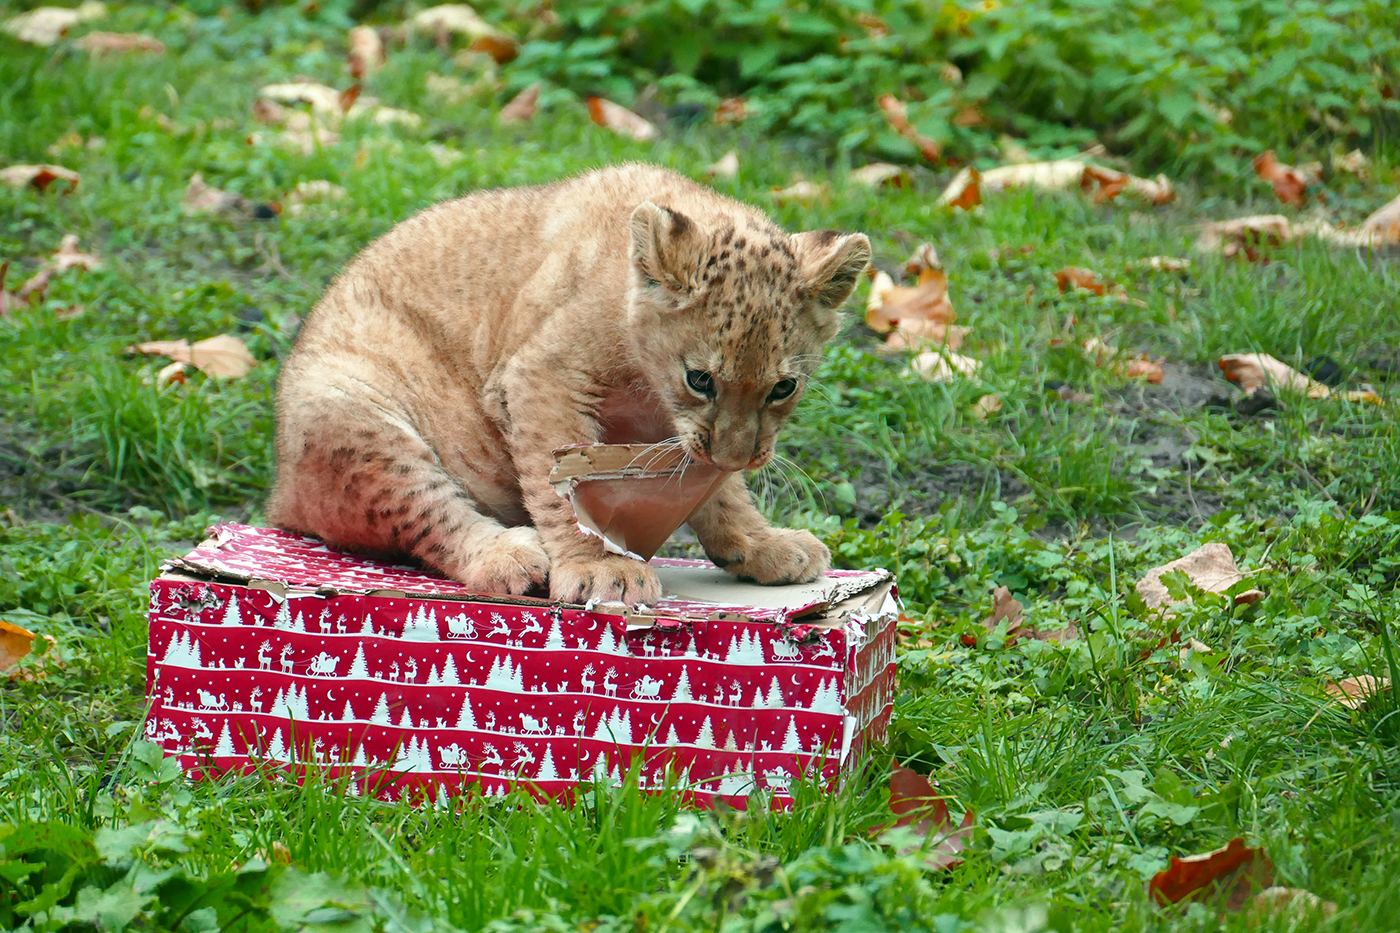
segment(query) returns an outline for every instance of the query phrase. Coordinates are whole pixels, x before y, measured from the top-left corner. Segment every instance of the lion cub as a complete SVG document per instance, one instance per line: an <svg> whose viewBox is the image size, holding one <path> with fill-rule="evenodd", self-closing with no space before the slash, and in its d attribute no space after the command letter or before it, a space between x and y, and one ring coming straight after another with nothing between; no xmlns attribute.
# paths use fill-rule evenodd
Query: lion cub
<svg viewBox="0 0 1400 933"><path fill-rule="evenodd" d="M278 401L278 478L267 508L274 523L348 548L410 555L480 592L519 594L547 580L552 597L567 601L653 602L662 595L658 579L647 563L607 552L598 538L578 532L571 506L548 483L555 448L580 443L678 443L694 458L730 473L689 523L711 560L740 577L768 584L812 581L829 567L830 552L811 533L773 528L752 504L742 471L763 466L838 323L835 311L850 295L871 254L867 237L826 230L789 235L759 211L658 167L627 164L542 187L484 191L431 208L403 222L365 249L331 285L308 319L281 373Z"/></svg>

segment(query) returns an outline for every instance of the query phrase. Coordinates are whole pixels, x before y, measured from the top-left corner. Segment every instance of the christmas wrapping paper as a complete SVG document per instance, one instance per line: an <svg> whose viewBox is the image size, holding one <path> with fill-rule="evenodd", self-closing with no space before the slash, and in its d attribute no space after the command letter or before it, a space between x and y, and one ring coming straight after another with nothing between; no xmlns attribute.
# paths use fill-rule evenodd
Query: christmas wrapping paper
<svg viewBox="0 0 1400 933"><path fill-rule="evenodd" d="M883 742L893 700L896 609L892 581L886 572L833 571L816 586L767 588L733 583L707 562L652 560L670 594L653 607L575 606L538 599L483 597L435 574L334 551L317 540L269 529L223 524L196 550L169 565L151 587L147 734L195 776L272 767L300 776L310 767L345 782L349 792L440 803L469 790L496 796L522 784L543 795L558 796L584 780L618 781L634 766L643 787L680 787L703 807L721 797L739 806L759 787L779 806L791 805L790 785L801 776L830 786L857 764L867 744Z"/></svg>

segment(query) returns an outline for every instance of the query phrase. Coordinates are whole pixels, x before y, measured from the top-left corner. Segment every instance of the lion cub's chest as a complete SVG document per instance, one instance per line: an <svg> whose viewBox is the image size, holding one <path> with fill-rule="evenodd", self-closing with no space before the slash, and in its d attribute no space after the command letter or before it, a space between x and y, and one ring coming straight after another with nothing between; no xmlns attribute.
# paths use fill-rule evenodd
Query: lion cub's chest
<svg viewBox="0 0 1400 933"><path fill-rule="evenodd" d="M606 396L597 408L598 420L602 431L601 442L609 444L656 443L676 436L673 422L655 395L643 389L618 389Z"/></svg>

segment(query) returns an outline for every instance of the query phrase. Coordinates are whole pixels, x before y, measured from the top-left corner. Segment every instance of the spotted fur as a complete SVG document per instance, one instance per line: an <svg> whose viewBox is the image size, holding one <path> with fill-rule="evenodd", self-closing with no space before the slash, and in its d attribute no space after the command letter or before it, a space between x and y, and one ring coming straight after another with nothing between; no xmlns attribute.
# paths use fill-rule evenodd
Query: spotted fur
<svg viewBox="0 0 1400 933"><path fill-rule="evenodd" d="M488 191L436 206L400 224L361 253L325 292L284 366L278 397L278 479L267 509L275 523L360 550L412 556L481 591L518 594L546 582L556 599L647 602L660 596L659 582L645 563L606 553L597 539L577 533L571 509L546 482L554 448L576 443L681 441L693 456L730 472L716 497L689 521L708 554L735 574L769 584L814 579L830 562L826 549L810 534L771 528L752 504L741 471L763 465L837 324L837 311L870 259L866 237L826 231L788 235L757 210L657 167L630 165L599 171L550 186ZM697 393L687 382L688 369L712 377L713 394Z"/></svg>

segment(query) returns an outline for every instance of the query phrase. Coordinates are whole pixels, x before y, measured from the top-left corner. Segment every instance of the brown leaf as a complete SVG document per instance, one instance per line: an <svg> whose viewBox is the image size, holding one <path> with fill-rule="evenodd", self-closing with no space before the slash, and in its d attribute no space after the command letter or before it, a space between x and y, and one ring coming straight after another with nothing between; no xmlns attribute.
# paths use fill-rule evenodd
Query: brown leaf
<svg viewBox="0 0 1400 933"><path fill-rule="evenodd" d="M656 127L644 118L620 105L599 97L590 97L587 102L591 118L597 124L640 142L654 140L658 135Z"/></svg>
<svg viewBox="0 0 1400 933"><path fill-rule="evenodd" d="M1130 269L1142 269L1160 272L1180 272L1189 270L1192 262L1188 259L1162 256L1154 256L1130 262L1126 265Z"/></svg>
<svg viewBox="0 0 1400 933"><path fill-rule="evenodd" d="M28 186L43 191L56 181L66 183L67 187L63 193L71 193L78 186L80 178L77 172L55 165L35 165L21 164L8 167L0 171L0 181L17 188Z"/></svg>
<svg viewBox="0 0 1400 933"><path fill-rule="evenodd" d="M132 33L92 32L85 35L75 43L76 47L96 57L112 54L119 54L135 52L162 54L166 51L165 46L158 40L148 35Z"/></svg>
<svg viewBox="0 0 1400 933"><path fill-rule="evenodd" d="M1373 242L1378 244L1393 245L1400 244L1400 195L1392 200L1367 217L1359 230Z"/></svg>
<svg viewBox="0 0 1400 933"><path fill-rule="evenodd" d="M907 827L925 840L922 845L901 850L901 856L921 852L924 867L929 870L945 870L962 862L960 854L972 834L973 814L969 810L957 830L952 827L947 806L928 779L895 762L890 779L890 809L897 817L892 827ZM877 834L891 828L883 825L875 830Z"/></svg>
<svg viewBox="0 0 1400 933"><path fill-rule="evenodd" d="M4 30L22 41L41 46L51 46L72 28L82 22L103 17L107 14L104 3L89 1L81 3L76 9L52 7L40 7L13 17L5 23Z"/></svg>
<svg viewBox="0 0 1400 933"><path fill-rule="evenodd" d="M81 252L78 247L79 239L76 234L67 234L62 237L60 246L51 260L56 272L61 273L73 268L79 268L90 271L94 271L103 267L100 259L94 255Z"/></svg>
<svg viewBox="0 0 1400 933"><path fill-rule="evenodd" d="M941 155L940 148L937 142L919 133L907 118L907 106L895 96L887 94L880 97L878 103L887 120L899 135L913 144L927 161L937 164Z"/></svg>
<svg viewBox="0 0 1400 933"><path fill-rule="evenodd" d="M784 188L770 190L770 196L777 202L795 201L804 203L828 199L830 195L829 185L813 183L799 178L790 185Z"/></svg>
<svg viewBox="0 0 1400 933"><path fill-rule="evenodd" d="M1221 252L1226 258L1242 254L1251 261L1259 259L1259 246L1277 247L1294 239L1294 231L1288 219L1280 215L1254 215L1231 220L1214 222L1203 225L1195 247L1201 252Z"/></svg>
<svg viewBox="0 0 1400 933"><path fill-rule="evenodd" d="M126 348L128 353L165 356L178 362L189 363L209 375L221 378L238 378L247 374L257 362L240 338L230 335L220 335L191 344L186 340L146 342Z"/></svg>
<svg viewBox="0 0 1400 933"><path fill-rule="evenodd" d="M1248 913L1259 924L1279 920L1288 921L1290 930L1300 921L1311 919L1322 919L1333 916L1339 907L1336 903L1324 900L1311 892L1301 889L1277 886L1268 888L1256 894L1248 906Z"/></svg>
<svg viewBox="0 0 1400 933"><path fill-rule="evenodd" d="M205 183L200 173L196 173L190 178L183 200L183 208L187 214L227 214L234 213L253 217L260 209L276 211L276 205L261 205L240 195L211 187Z"/></svg>
<svg viewBox="0 0 1400 933"><path fill-rule="evenodd" d="M1272 875L1272 867L1262 848L1248 848L1242 838L1236 837L1225 846L1207 853L1182 858L1173 857L1168 868L1156 874L1149 883L1149 890L1161 903L1177 903L1189 897L1208 896L1221 892L1228 892L1227 907L1237 909L1246 903L1257 887L1266 887Z"/></svg>
<svg viewBox="0 0 1400 933"><path fill-rule="evenodd" d="M1054 273L1060 293L1072 289L1085 290L1097 295L1105 294L1107 287L1098 274L1091 270L1080 267L1065 267Z"/></svg>
<svg viewBox="0 0 1400 933"><path fill-rule="evenodd" d="M155 380L156 387L163 388L172 384L185 384L187 380L186 372L187 364L179 361L175 361L162 368L158 373Z"/></svg>
<svg viewBox="0 0 1400 933"><path fill-rule="evenodd" d="M740 163L736 151L730 150L714 163L706 167L703 171L705 177L725 180L736 178L739 171Z"/></svg>
<svg viewBox="0 0 1400 933"><path fill-rule="evenodd" d="M1171 183L1163 174L1151 179L1141 178L1079 160L1057 160L1048 162L1034 162L1009 165L985 171L981 176L981 185L987 192L1019 187L1031 187L1046 190L1069 190L1077 188L1092 197L1096 203L1112 200L1125 191L1133 193L1158 206L1174 200L1175 192Z"/></svg>
<svg viewBox="0 0 1400 933"><path fill-rule="evenodd" d="M347 59L351 75L358 81L376 71L387 62L383 41L377 30L371 27L360 25L351 28L348 33L349 54Z"/></svg>
<svg viewBox="0 0 1400 933"><path fill-rule="evenodd" d="M499 65L507 64L519 55L519 46L517 40L513 37L503 33L496 32L491 34L481 36L473 40L468 47L468 51L487 54Z"/></svg>
<svg viewBox="0 0 1400 933"><path fill-rule="evenodd" d="M911 367L928 382L940 382L953 381L961 377L974 377L980 371L981 361L953 352L949 349L922 351L910 361Z"/></svg>
<svg viewBox="0 0 1400 933"><path fill-rule="evenodd" d="M1370 159L1359 149L1355 149L1341 156L1333 155L1332 164L1334 171L1353 175L1363 181L1369 179L1370 169Z"/></svg>
<svg viewBox="0 0 1400 933"><path fill-rule="evenodd" d="M81 303L74 303L63 308L57 309L52 313L56 320L70 320L75 319L84 315L86 310L85 305Z"/></svg>
<svg viewBox="0 0 1400 933"><path fill-rule="evenodd" d="M538 109L538 102L542 87L542 82L534 82L519 93L502 108L498 115L498 121L505 124L514 123L527 123L533 118Z"/></svg>
<svg viewBox="0 0 1400 933"><path fill-rule="evenodd" d="M1271 149L1254 158L1252 163L1257 176L1272 184L1275 194L1282 203L1292 206L1299 206L1304 203L1308 182L1302 173L1293 167L1279 162Z"/></svg>
<svg viewBox="0 0 1400 933"><path fill-rule="evenodd" d="M1283 389L1306 393L1309 398L1324 398L1330 395L1330 389L1268 354L1254 353L1250 354L1230 354L1220 357L1218 364L1226 380L1240 386L1249 395L1261 387L1268 386L1275 390Z"/></svg>
<svg viewBox="0 0 1400 933"><path fill-rule="evenodd" d="M1123 361L1118 368L1119 372L1126 378L1133 379L1141 379L1150 384L1159 384L1163 381L1165 373L1161 361L1155 361L1143 356L1139 357Z"/></svg>
<svg viewBox="0 0 1400 933"><path fill-rule="evenodd" d="M950 350L957 350L961 347L970 331L970 327L955 325L949 325L939 321L913 318L899 322L888 335L882 347L885 351L920 350L941 347Z"/></svg>
<svg viewBox="0 0 1400 933"><path fill-rule="evenodd" d="M993 393L982 396L974 402L970 410L971 417L977 420L986 420L1003 409L1004 403L1000 396Z"/></svg>
<svg viewBox="0 0 1400 933"><path fill-rule="evenodd" d="M305 81L293 81L262 86L258 92L258 98L289 106L308 105L314 114L333 121L339 119L355 101L353 97L348 104L344 104L345 96L352 91L357 98L359 84L344 92L317 82Z"/></svg>
<svg viewBox="0 0 1400 933"><path fill-rule="evenodd" d="M849 174L850 180L854 183L873 188L885 187L902 188L909 185L909 173L901 166L884 162L874 162L853 170Z"/></svg>
<svg viewBox="0 0 1400 933"><path fill-rule="evenodd" d="M867 326L880 333L886 333L901 325L910 330L910 322L917 320L935 322L945 325L953 323L957 318L947 294L948 282L947 275L941 269L925 268L919 274L918 284L912 287L896 286L887 275L882 279L879 272L873 281L865 318ZM912 332L916 332L918 325L912 325Z"/></svg>
<svg viewBox="0 0 1400 933"><path fill-rule="evenodd" d="M903 265L904 270L908 275L921 276L926 270L942 270L942 265L935 248L931 243L921 242L914 249L910 256Z"/></svg>
<svg viewBox="0 0 1400 933"><path fill-rule="evenodd" d="M0 620L0 673L10 672L17 665L19 660L31 652L35 635L25 629L7 622Z"/></svg>
<svg viewBox="0 0 1400 933"><path fill-rule="evenodd" d="M1168 607L1182 602L1171 597L1161 579L1162 575L1178 570L1184 571L1194 586L1207 592L1222 593L1244 578L1228 545L1216 541L1201 546L1185 556L1150 570L1136 585L1137 592L1149 608ZM1264 596L1262 591L1252 589L1236 595L1232 600L1236 606L1256 602Z"/></svg>
<svg viewBox="0 0 1400 933"><path fill-rule="evenodd" d="M1349 709L1359 709L1364 707L1371 698L1382 692L1389 690L1391 685L1388 678L1379 678L1369 674L1347 678L1338 682L1329 682L1324 689L1326 694L1336 699L1339 704Z"/></svg>
<svg viewBox="0 0 1400 933"><path fill-rule="evenodd" d="M961 170L945 189L936 204L962 210L971 210L982 203L981 190L981 175L975 167L968 167Z"/></svg>
<svg viewBox="0 0 1400 933"><path fill-rule="evenodd" d="M35 275L25 282L16 293L17 298L32 303L42 298L50 283L55 271L52 266L45 265L38 270Z"/></svg>
<svg viewBox="0 0 1400 933"><path fill-rule="evenodd" d="M730 98L722 101L716 108L714 118L715 124L738 124L744 122L747 115L744 101L740 98Z"/></svg>

